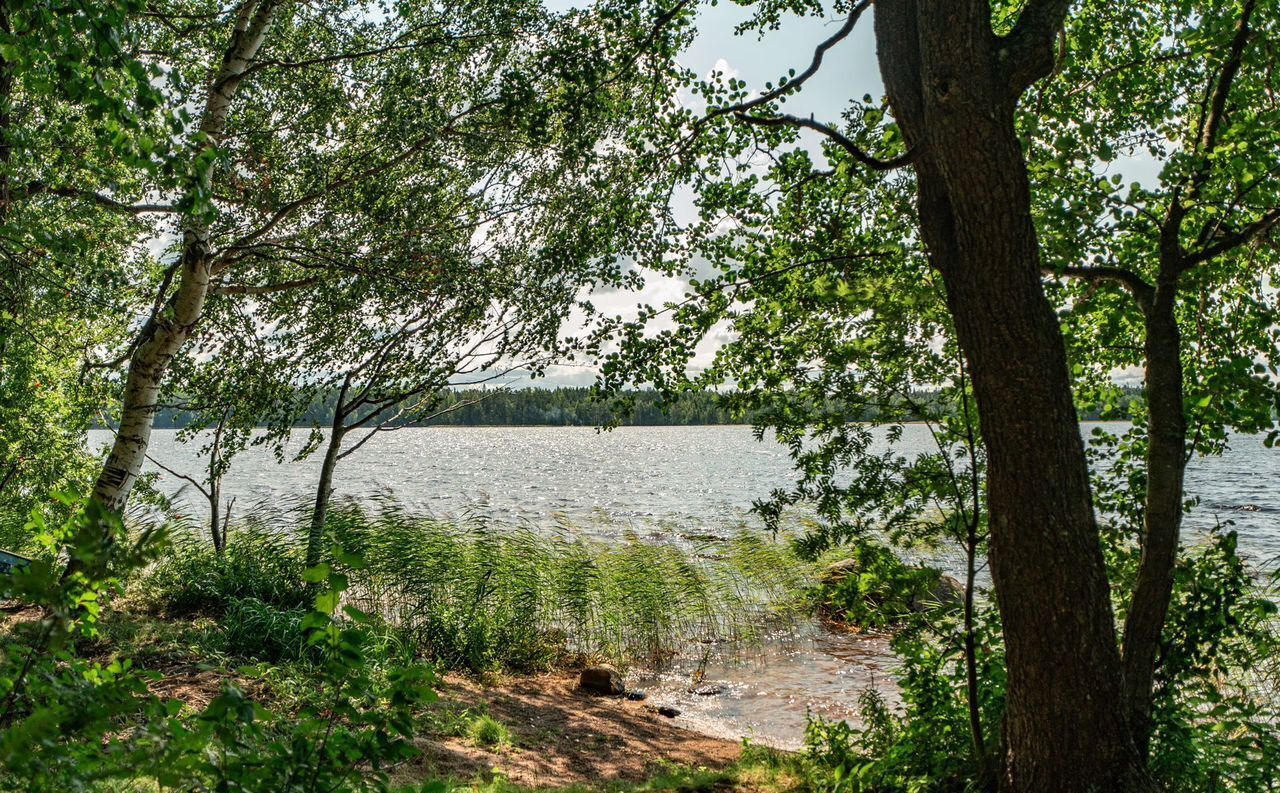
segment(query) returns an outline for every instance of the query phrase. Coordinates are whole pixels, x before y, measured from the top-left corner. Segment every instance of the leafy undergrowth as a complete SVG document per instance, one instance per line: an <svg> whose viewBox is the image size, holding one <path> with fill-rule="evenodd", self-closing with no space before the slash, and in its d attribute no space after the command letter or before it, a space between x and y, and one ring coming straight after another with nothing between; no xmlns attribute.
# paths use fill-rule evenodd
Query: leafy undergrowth
<svg viewBox="0 0 1280 793"><path fill-rule="evenodd" d="M804 756L782 754L684 732L640 703L582 695L569 672L526 674L589 654L666 651L703 629L732 637L735 619L759 620L759 613L720 616L722 608L777 605L769 589L803 566L778 562L787 551L758 539L723 540L714 559L634 540L606 549L573 540L351 511L334 533L360 552L334 546L327 562L304 570L291 543L268 530L236 536L223 557L194 544L179 549L117 545L110 569L66 576L47 558L0 582L4 596L23 604L0 633L0 789L11 790L404 791L517 793L531 788L616 793L653 790L849 793L929 793L986 788L999 757L996 739L978 753L969 744L974 718L986 736L997 736L1003 708L1003 650L994 610L983 609L975 623L977 712L970 711L959 616L944 608L900 626L894 636L903 708L865 699L862 726L813 723ZM1270 790L1280 766L1275 703L1276 601L1236 555L1234 533L1217 534L1180 561L1156 703L1151 767L1170 791L1252 793ZM844 609L871 611L897 598L894 614L905 613L919 594L915 576L884 552L863 550L845 570ZM61 527L31 523L48 548L69 547L76 560L102 559L105 536L129 539L118 519L89 506ZM772 564L783 574L735 593L756 566Z"/></svg>
<svg viewBox="0 0 1280 793"><path fill-rule="evenodd" d="M755 746L745 746L739 760L721 768L664 763L655 763L645 778L638 780L618 780L588 784L555 785L551 784L528 785L517 782L501 774L488 774L484 778L436 780L397 787L395 793L561 793L645 793L663 791L674 793L796 793L813 790L812 767L802 756Z"/></svg>
<svg viewBox="0 0 1280 793"><path fill-rule="evenodd" d="M928 567L918 567L905 564L891 546L860 538L846 547L841 547L824 573L812 596L821 615L829 621L856 629L884 629L900 625L916 612L953 609L958 605L958 597L942 585L945 580L939 570Z"/></svg>

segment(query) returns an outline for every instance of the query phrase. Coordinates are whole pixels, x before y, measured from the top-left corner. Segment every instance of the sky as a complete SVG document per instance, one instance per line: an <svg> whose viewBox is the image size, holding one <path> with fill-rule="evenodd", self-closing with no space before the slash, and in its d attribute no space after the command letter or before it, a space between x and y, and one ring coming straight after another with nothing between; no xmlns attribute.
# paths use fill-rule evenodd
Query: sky
<svg viewBox="0 0 1280 793"><path fill-rule="evenodd" d="M680 57L682 64L704 78L715 70L744 81L753 89L762 90L765 82L776 82L792 68L798 72L809 65L816 45L833 34L845 17L820 18L785 15L779 28L761 36L753 30L737 37L733 28L750 17L750 10L724 0L715 6L701 4L694 41ZM799 92L788 98L787 108L790 113L834 120L850 101L868 94L877 97L883 93L872 38L871 19L867 14L852 35L827 53L820 70ZM674 278L649 276L642 291L598 293L591 300L606 315L634 316L638 304L658 305L684 297L686 282ZM554 366L539 381L512 381L512 386L531 385L545 387L590 385L595 379L595 370L588 366ZM548 7L562 11L579 4L568 0L549 0ZM713 345L706 345L693 365L708 363L713 352Z"/></svg>
<svg viewBox="0 0 1280 793"><path fill-rule="evenodd" d="M810 64L815 46L832 35L845 16L819 18L784 15L778 28L761 35L752 30L738 37L733 28L750 17L750 10L728 0L722 0L716 5L700 4L696 36L679 61L705 79L714 70L745 81L751 90L762 93L766 81L775 83L792 68L798 72ZM800 116L813 115L820 119L835 120L850 102L868 94L877 99L884 93L875 54L871 14L866 14L850 36L826 53L818 73L787 100L787 112ZM648 276L644 290L593 294L592 302L607 315L635 316L638 304L658 306L685 298L687 283L679 278ZM545 387L590 385L595 379L594 367L582 366L554 366L538 381L514 380L509 384L518 387L529 385ZM1110 173L1121 172L1126 182L1156 183L1160 165L1142 152L1099 167ZM710 343L704 345L691 363L695 368L709 363L715 350L714 333ZM583 4L578 0L547 0L553 10L564 10ZM1138 370L1116 372L1117 379L1126 383L1140 379ZM817 149L817 133L805 132L811 143Z"/></svg>

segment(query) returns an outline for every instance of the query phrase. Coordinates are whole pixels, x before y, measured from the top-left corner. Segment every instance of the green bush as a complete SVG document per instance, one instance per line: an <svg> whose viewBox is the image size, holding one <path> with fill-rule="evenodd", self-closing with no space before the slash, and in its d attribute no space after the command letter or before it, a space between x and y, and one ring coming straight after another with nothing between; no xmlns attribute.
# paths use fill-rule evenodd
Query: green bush
<svg viewBox="0 0 1280 793"><path fill-rule="evenodd" d="M1004 705L1004 674L1002 648L993 612L988 612L976 628L979 687L978 713L985 740L980 754L971 734L964 657L957 643L939 639L939 634L916 625L895 635L892 644L902 663L898 671L901 708L892 708L875 689L860 695L860 726L811 719L806 730L806 754L814 763L814 788L845 793L943 793L994 789L992 774L997 762L999 727ZM944 617L932 624L944 637L959 628L953 618Z"/></svg>
<svg viewBox="0 0 1280 793"><path fill-rule="evenodd" d="M1280 775L1280 680L1280 628L1276 618L1275 593L1254 575L1236 553L1235 533L1217 532L1200 545L1185 550L1176 570L1175 587L1157 671L1149 768L1162 789L1175 793L1270 793ZM927 623L912 621L891 640L901 663L897 673L902 707L893 709L873 691L863 695L860 727L814 720L808 727L806 744L815 789L855 793L938 793L993 789L1005 685L1002 640L994 607L983 601L975 625L979 718L985 742L979 753L971 729L961 627L955 614L932 615ZM1112 548L1112 559L1123 556Z"/></svg>
<svg viewBox="0 0 1280 793"><path fill-rule="evenodd" d="M1280 625L1277 621L1276 592L1265 588L1236 552L1236 533L1220 530L1184 556L1175 571L1175 589L1166 624L1156 676L1151 753L1151 771L1170 793L1209 791L1272 791L1280 775Z"/></svg>
<svg viewBox="0 0 1280 793"><path fill-rule="evenodd" d="M510 732L506 726L488 714L481 714L474 717L469 724L467 730L467 737L477 746L489 748L507 745L511 742Z"/></svg>
<svg viewBox="0 0 1280 793"><path fill-rule="evenodd" d="M164 559L140 576L134 587L145 604L168 617L184 617L198 615L219 617L245 599L287 611L307 608L315 594L303 582L304 561L297 534L280 527L268 527L258 520L234 527L229 533L226 551L219 556L204 537L188 534L175 538L174 546Z"/></svg>
<svg viewBox="0 0 1280 793"><path fill-rule="evenodd" d="M838 574L830 567L815 595L819 612L828 619L857 628L885 628L899 624L930 600L938 589L941 581L941 572L933 568L908 566L890 547L861 537L848 547Z"/></svg>
<svg viewBox="0 0 1280 793"><path fill-rule="evenodd" d="M314 656L312 683L316 695L286 716L277 716L230 684L202 712L190 716L177 701L165 701L148 691L147 678L122 657L103 663L76 654L76 640L95 637L101 605L125 574L145 563L157 547L152 535L131 546L118 518L90 503L76 506L64 526L48 527L37 516L30 525L44 547L65 549L82 567L66 576L58 565L40 558L25 572L0 578L0 595L35 606L44 617L0 635L0 790L83 791L177 789L300 793L318 790L354 792L386 788L386 768L411 756L415 712L434 695L435 675L428 665L383 668L369 616L349 607L335 617L348 577L326 566L305 572L304 578L315 587L314 604L299 625ZM359 566L359 559L340 554L344 564Z"/></svg>

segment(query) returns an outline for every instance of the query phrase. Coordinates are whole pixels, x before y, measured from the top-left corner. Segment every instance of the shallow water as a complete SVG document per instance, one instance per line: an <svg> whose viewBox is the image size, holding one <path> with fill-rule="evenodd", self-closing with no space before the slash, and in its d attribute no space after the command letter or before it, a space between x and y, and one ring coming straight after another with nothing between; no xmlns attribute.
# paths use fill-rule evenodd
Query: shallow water
<svg viewBox="0 0 1280 793"><path fill-rule="evenodd" d="M748 738L752 741L781 748L799 749L808 713L829 720L857 720L859 696L871 688L892 705L898 702L894 673L897 663L882 637L829 633L812 622L769 637L761 646L744 652L740 657L709 663L698 677L699 658L684 658L662 671L634 675L628 685L644 690L654 705L671 705L681 712L675 719L703 733L731 739ZM695 692L709 686L718 693L706 696Z"/></svg>
<svg viewBox="0 0 1280 793"><path fill-rule="evenodd" d="M701 426L693 427L623 427L608 433L569 427L411 428L381 434L341 464L336 477L337 496L366 501L390 493L403 503L445 517L480 512L496 518L549 526L566 519L581 531L605 540L633 531L673 541L722 532L739 525L761 525L750 511L753 501L791 483L791 462L785 449L772 441L757 442L747 426ZM775 636L756 652L707 665L704 681L724 685L723 693L705 698L686 692L699 659L684 659L660 675L636 679L654 701L679 707L681 721L709 733L791 747L799 743L807 710L832 718L856 717L857 694L871 686L892 699L894 660L880 639L831 635L809 624ZM1194 461L1188 473L1187 492L1202 501L1188 522L1189 536L1229 519L1240 532L1240 547L1259 567L1274 568L1280 555L1280 449L1266 449L1258 437L1243 437L1223 457ZM240 511L256 501L306 501L314 488L319 458L281 465L263 448L251 448L236 459L223 487ZM156 430L151 455L176 471L200 477L199 441L181 444L172 430ZM164 492L190 504L194 514L203 516L204 502L179 479L162 473L156 484ZM903 434L903 453L929 448L927 429L910 425ZM96 430L89 441L96 447L109 441L109 432Z"/></svg>

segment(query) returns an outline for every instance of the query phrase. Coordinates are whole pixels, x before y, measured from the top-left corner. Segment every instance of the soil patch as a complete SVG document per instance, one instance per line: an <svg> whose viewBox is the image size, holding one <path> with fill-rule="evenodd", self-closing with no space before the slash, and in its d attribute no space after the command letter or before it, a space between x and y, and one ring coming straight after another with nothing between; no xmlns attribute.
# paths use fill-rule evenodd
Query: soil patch
<svg viewBox="0 0 1280 793"><path fill-rule="evenodd" d="M669 763L713 769L724 768L740 757L741 745L735 742L704 736L679 727L644 703L587 694L576 690L577 676L558 672L545 675L517 678L488 689L468 679L450 676L442 693L442 707L487 713L508 727L512 736L511 745L483 749L468 739L438 736L417 741L423 755L396 774L405 781L434 777L473 778L499 773L524 786L549 787L644 779L655 766Z"/></svg>

